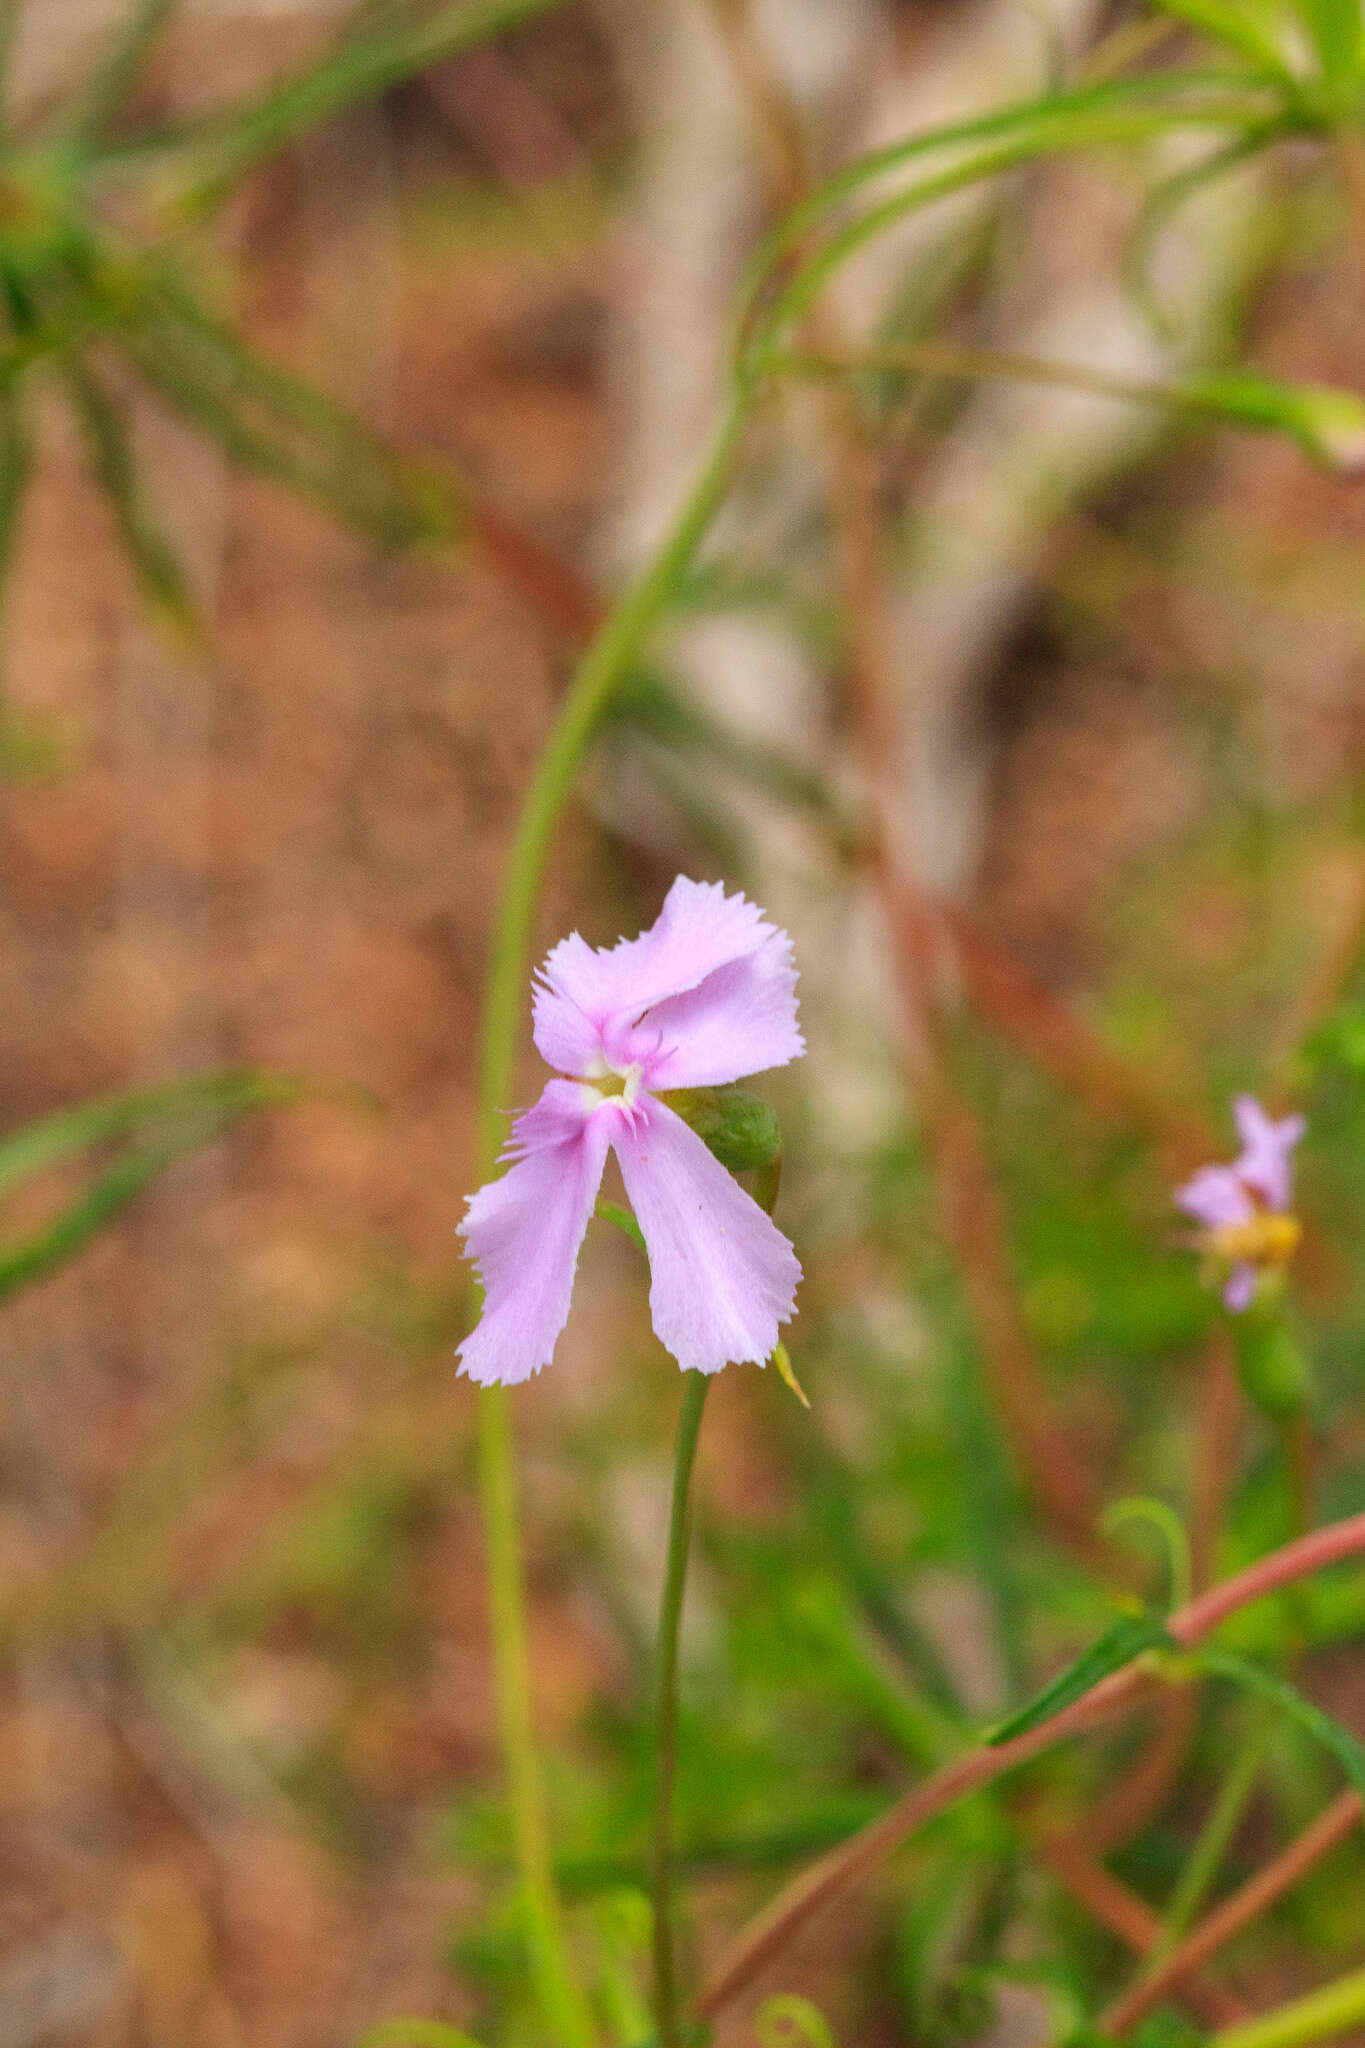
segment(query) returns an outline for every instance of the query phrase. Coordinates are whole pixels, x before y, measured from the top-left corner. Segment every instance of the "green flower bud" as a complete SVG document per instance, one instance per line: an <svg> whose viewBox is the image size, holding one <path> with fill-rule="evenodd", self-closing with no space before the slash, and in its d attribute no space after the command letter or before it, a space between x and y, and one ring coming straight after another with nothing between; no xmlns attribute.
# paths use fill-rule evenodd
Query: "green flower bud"
<svg viewBox="0 0 1365 2048"><path fill-rule="evenodd" d="M735 1173L762 1168L776 1160L781 1152L780 1120L770 1105L737 1084L723 1086L671 1091L661 1097L701 1138L711 1152L728 1171Z"/></svg>

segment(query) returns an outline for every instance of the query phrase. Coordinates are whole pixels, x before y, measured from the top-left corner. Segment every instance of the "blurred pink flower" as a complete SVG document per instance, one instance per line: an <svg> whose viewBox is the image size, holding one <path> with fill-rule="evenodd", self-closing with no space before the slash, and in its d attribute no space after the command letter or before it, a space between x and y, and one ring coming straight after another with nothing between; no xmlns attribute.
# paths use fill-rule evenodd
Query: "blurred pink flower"
<svg viewBox="0 0 1365 2048"><path fill-rule="evenodd" d="M1233 1164L1202 1167L1173 1195L1177 1205L1204 1227L1206 1248L1231 1268L1222 1293L1226 1307L1235 1312L1244 1311L1253 1301L1260 1269L1285 1263L1295 1247L1299 1233L1297 1221L1289 1213L1293 1184L1292 1154L1307 1126L1301 1114L1276 1120L1249 1094L1234 1098L1233 1115L1243 1149Z"/></svg>
<svg viewBox="0 0 1365 2048"><path fill-rule="evenodd" d="M791 940L744 897L679 876L652 928L609 949L593 949L575 933L553 949L540 972L533 1005L535 1042L546 1062L573 1079L550 1079L535 1106L517 1118L503 1157L515 1163L471 1198L460 1230L484 1288L484 1313L458 1354L464 1374L481 1384L521 1382L548 1364L568 1315L577 1259L610 1149L614 1151L651 1260L651 1317L659 1338L683 1368L715 1373L729 1361L765 1362L792 1313L800 1268L789 1242L661 1096L667 1090L718 1086L791 1061L806 1049L797 1025Z"/></svg>

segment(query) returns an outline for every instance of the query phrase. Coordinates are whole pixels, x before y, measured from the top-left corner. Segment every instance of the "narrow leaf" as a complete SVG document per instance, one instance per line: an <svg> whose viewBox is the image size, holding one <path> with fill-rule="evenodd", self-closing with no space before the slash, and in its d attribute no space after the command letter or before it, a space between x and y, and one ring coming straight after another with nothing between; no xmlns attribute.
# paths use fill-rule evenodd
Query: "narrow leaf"
<svg viewBox="0 0 1365 2048"><path fill-rule="evenodd" d="M1240 1685L1270 1700L1338 1759L1352 1785L1365 1800L1365 1748L1352 1734L1275 1672L1226 1651L1211 1649L1200 1652L1197 1661L1201 1669Z"/></svg>
<svg viewBox="0 0 1365 2048"><path fill-rule="evenodd" d="M1362 16L1360 0L1305 0L1304 11L1317 48L1323 77L1329 85L1348 85L1359 76L1362 63L1362 47L1365 43L1365 20Z"/></svg>
<svg viewBox="0 0 1365 2048"><path fill-rule="evenodd" d="M178 556L148 508L127 433L112 401L88 366L78 358L70 358L63 367L89 446L97 477L115 515L136 579L154 610L180 642L194 649L202 648L206 636L187 574Z"/></svg>
<svg viewBox="0 0 1365 2048"><path fill-rule="evenodd" d="M462 2030L441 2021L420 2018L406 2019L401 2018L382 2022L366 2031L355 2044L353 2048L480 2048L480 2044Z"/></svg>
<svg viewBox="0 0 1365 2048"><path fill-rule="evenodd" d="M1200 0L1153 0L1160 10L1203 34L1236 50L1256 63L1289 75L1285 52L1275 34L1272 21L1252 0Z"/></svg>
<svg viewBox="0 0 1365 2048"><path fill-rule="evenodd" d="M127 12L83 87L72 98L55 124L52 139L83 150L94 149L102 139L105 128L125 101L150 50L175 9L178 0L131 0Z"/></svg>
<svg viewBox="0 0 1365 2048"><path fill-rule="evenodd" d="M1174 1651L1177 1647L1167 1631L1163 1617L1147 1612L1119 1616L1096 1642L1015 1715L985 1732L982 1740L996 1747L1053 1718L1107 1677L1127 1666L1146 1651L1159 1648Z"/></svg>
<svg viewBox="0 0 1365 2048"><path fill-rule="evenodd" d="M293 1103L312 1090L310 1084L295 1076L245 1070L215 1073L84 1102L32 1122L0 1140L0 1194L25 1179L84 1150L169 1121L238 1114L248 1110Z"/></svg>
<svg viewBox="0 0 1365 2048"><path fill-rule="evenodd" d="M563 0L460 0L416 21L408 21L368 35L348 34L319 60L299 69L236 112L188 132L186 142L201 153L202 164L185 198L191 210L214 204L253 165L353 105L369 99L472 46L550 10Z"/></svg>

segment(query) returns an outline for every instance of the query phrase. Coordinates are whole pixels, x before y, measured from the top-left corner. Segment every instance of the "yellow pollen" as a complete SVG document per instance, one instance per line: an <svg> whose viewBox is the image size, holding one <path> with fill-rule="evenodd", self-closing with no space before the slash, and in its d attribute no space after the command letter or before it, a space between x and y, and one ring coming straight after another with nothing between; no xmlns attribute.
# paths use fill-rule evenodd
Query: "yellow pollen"
<svg viewBox="0 0 1365 2048"><path fill-rule="evenodd" d="M1302 1232L1300 1221L1293 1214L1262 1213L1243 1223L1222 1226L1209 1232L1209 1246L1216 1256L1230 1263L1245 1263L1261 1268L1273 1268L1287 1265L1298 1246Z"/></svg>

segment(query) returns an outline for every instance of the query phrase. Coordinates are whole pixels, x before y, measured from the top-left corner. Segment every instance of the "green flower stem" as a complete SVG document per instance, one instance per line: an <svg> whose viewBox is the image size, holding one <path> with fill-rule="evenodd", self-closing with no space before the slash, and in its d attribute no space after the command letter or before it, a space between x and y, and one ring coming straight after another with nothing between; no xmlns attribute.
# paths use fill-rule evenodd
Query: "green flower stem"
<svg viewBox="0 0 1365 2048"><path fill-rule="evenodd" d="M1298 2000L1251 2021L1220 2031L1212 2037L1210 2048L1298 2048L1298 2044L1315 2041L1356 2028L1365 2020L1365 1968L1354 1972Z"/></svg>
<svg viewBox="0 0 1365 2048"><path fill-rule="evenodd" d="M520 1010L529 973L534 912L554 827L600 718L674 594L724 494L751 402L752 387L737 383L708 455L663 547L604 625L583 660L526 795L508 866L507 879L495 926L482 1033L477 1180L495 1171L513 1087ZM479 1479L484 1523L500 1733L528 1924L530 1956L541 2004L562 2048L591 2048L596 2030L573 1971L550 1858L548 1824L532 1714L513 1440L507 1393L496 1386L478 1394Z"/></svg>
<svg viewBox="0 0 1365 2048"><path fill-rule="evenodd" d="M529 972L533 917L553 829L602 715L639 656L645 640L673 597L724 495L736 450L752 405L755 385L739 380L693 486L661 550L612 613L586 653L537 767L520 815L494 932L483 1022L480 1121L480 1169L484 1175L492 1171L502 1146L505 1114L512 1084L520 1013Z"/></svg>
<svg viewBox="0 0 1365 2048"><path fill-rule="evenodd" d="M672 1812L677 1746L677 1685L679 1637L691 1526L690 1483L710 1377L691 1370L684 1375L684 1396L678 1425L666 1568L659 1623L656 1741L656 1782L652 1884L655 2008L659 2048L679 2048L672 1910Z"/></svg>
<svg viewBox="0 0 1365 2048"><path fill-rule="evenodd" d="M596 2028L572 1965L551 1862L548 1822L532 1715L515 1466L508 1395L503 1387L489 1387L478 1396L478 1468L487 1557L490 1617L497 1685L500 1736L512 1814L515 1849L522 1884L528 1946L534 1980L544 2014L561 2048L594 2048Z"/></svg>

